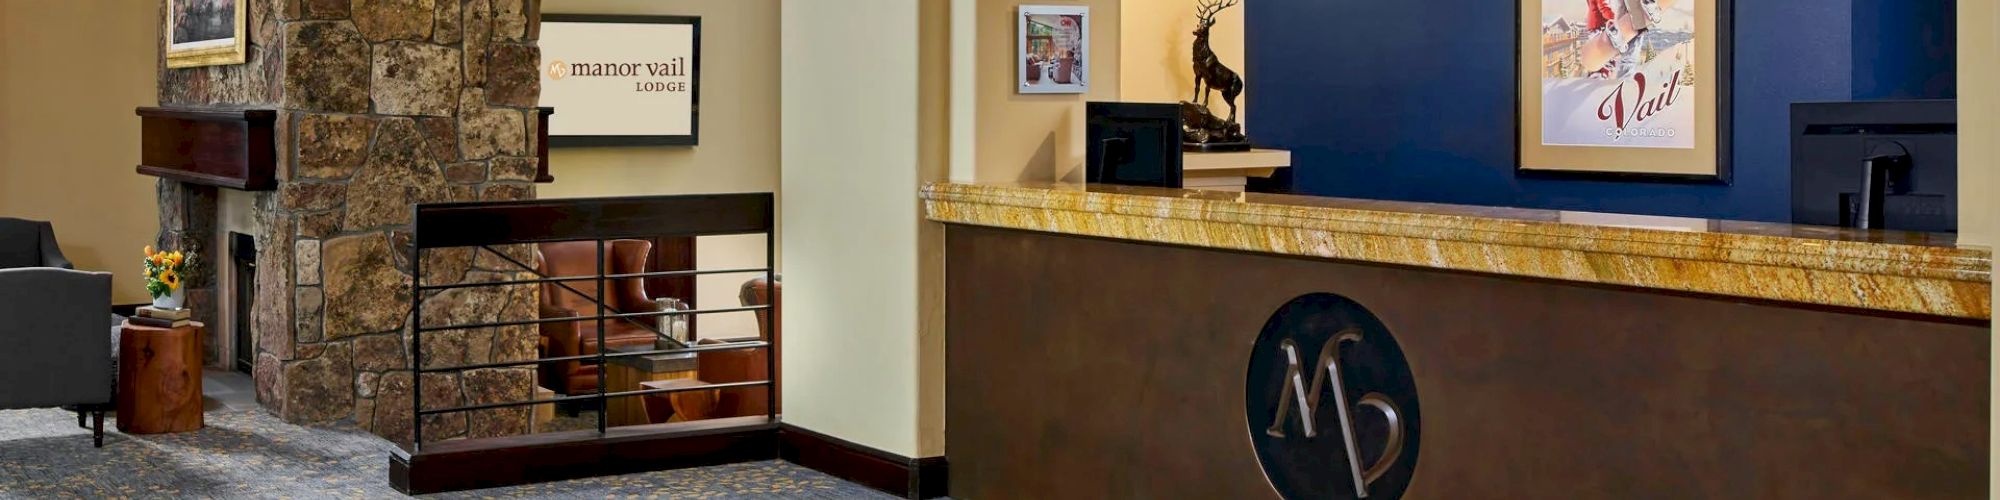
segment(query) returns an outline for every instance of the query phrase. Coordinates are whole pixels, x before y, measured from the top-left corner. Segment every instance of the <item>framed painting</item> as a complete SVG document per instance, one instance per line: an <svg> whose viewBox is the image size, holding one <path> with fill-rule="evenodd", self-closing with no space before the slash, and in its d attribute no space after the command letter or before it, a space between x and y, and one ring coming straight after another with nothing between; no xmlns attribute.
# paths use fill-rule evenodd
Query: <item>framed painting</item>
<svg viewBox="0 0 2000 500"><path fill-rule="evenodd" d="M166 55L168 68L177 68L238 64L245 62L248 42L246 27L246 3L250 0L166 0Z"/></svg>
<svg viewBox="0 0 2000 500"><path fill-rule="evenodd" d="M1730 175L1731 142L1732 0L1518 0L1517 115L1518 170L1522 175L1684 182L1728 183Z"/></svg>
<svg viewBox="0 0 2000 500"><path fill-rule="evenodd" d="M549 122L550 147L691 146L698 145L701 18L690 16L563 14L543 14L539 44L545 69L541 76L541 105L555 108L562 114Z"/></svg>
<svg viewBox="0 0 2000 500"><path fill-rule="evenodd" d="M1017 29L1017 64L1018 92L1024 94L1047 93L1086 93L1089 88L1089 73L1090 35L1088 6L1046 6L1024 5L1019 7L1019 16Z"/></svg>

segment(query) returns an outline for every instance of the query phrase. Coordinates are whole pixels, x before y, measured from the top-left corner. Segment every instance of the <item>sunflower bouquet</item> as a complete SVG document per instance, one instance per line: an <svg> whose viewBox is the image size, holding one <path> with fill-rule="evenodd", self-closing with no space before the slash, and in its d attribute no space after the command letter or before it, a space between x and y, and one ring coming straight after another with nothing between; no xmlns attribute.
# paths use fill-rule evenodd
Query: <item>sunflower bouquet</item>
<svg viewBox="0 0 2000 500"><path fill-rule="evenodd" d="M187 266L194 257L178 251L169 252L163 251L157 252L150 246L146 246L144 250L146 257L145 263L146 289L156 302L168 297L179 298L176 292L181 289Z"/></svg>

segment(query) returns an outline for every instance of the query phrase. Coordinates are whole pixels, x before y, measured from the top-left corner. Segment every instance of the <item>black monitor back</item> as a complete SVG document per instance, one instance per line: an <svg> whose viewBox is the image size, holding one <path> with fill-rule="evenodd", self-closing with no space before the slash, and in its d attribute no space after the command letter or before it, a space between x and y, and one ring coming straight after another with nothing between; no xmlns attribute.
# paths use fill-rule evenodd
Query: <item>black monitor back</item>
<svg viewBox="0 0 2000 500"><path fill-rule="evenodd" d="M1178 188L1182 187L1182 121L1179 104L1088 102L1086 106L1087 116L1086 147L1086 182L1093 183Z"/></svg>
<svg viewBox="0 0 2000 500"><path fill-rule="evenodd" d="M1882 229L1934 232L1957 232L1957 171L1956 102L1952 100L1909 100L1812 103L1792 104L1792 223L1856 227L1867 169L1866 159L1907 155L1908 163L1888 194L1882 197Z"/></svg>

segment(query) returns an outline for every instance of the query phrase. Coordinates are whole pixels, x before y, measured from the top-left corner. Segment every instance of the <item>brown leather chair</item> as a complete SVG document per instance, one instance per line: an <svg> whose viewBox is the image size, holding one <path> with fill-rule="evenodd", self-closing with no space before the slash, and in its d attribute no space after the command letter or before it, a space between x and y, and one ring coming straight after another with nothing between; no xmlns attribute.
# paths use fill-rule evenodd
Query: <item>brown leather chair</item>
<svg viewBox="0 0 2000 500"><path fill-rule="evenodd" d="M770 349L715 351L698 353L698 381L667 381L659 383L648 383L648 387L676 387L702 383L712 384L770 379L774 381L773 388L782 394L782 375L767 372L766 355L775 355L773 365L781 363L782 355L781 329L779 322L782 300L782 284L769 283L762 277L743 283L740 300L744 306L770 304L772 308L756 312L761 335L774 343ZM665 415L662 399L669 399L677 420L695 420L741 416L764 415L769 407L765 386L675 393L669 398L649 398L647 404L651 415ZM697 344L706 345L760 340L756 338L700 339Z"/></svg>
<svg viewBox="0 0 2000 500"><path fill-rule="evenodd" d="M773 387L782 393L779 374L767 372L768 368L782 362L781 349L782 344L777 313L781 306L782 284L769 282L761 277L744 283L741 289L740 302L745 306L770 304L770 309L755 312L761 335L774 345L769 349L706 352L700 354L698 360L698 377L706 383L723 383L769 379L774 381ZM720 390L715 411L717 417L760 415L766 413L769 405L764 386ZM703 343L754 341L760 339L744 338L740 339L702 339ZM771 363L766 363L767 356L777 356L770 359Z"/></svg>
<svg viewBox="0 0 2000 500"><path fill-rule="evenodd" d="M539 272L548 277L590 276L596 274L596 241L538 243L536 257ZM596 354L598 350L598 321L588 319L569 322L544 323L540 326L545 358ZM554 283L542 284L540 309L542 318L595 316L598 310L594 301L597 283L591 280L563 281L572 291ZM542 386L570 395L596 391L599 367L576 361L541 364L538 370ZM647 295L642 278L606 280L605 314L658 312L661 307ZM604 274L643 273L652 243L643 240L612 240L605 243ZM652 346L657 335L645 326L657 321L651 318L637 319L608 319L604 321L604 343L613 347Z"/></svg>

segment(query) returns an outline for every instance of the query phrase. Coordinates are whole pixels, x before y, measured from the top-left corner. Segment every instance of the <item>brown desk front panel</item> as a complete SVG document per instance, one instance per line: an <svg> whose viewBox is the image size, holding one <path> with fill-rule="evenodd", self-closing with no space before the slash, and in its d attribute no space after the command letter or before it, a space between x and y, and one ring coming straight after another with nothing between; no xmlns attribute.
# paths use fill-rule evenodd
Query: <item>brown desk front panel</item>
<svg viewBox="0 0 2000 500"><path fill-rule="evenodd" d="M1491 276L1196 249L954 225L948 228L947 452L954 498L1275 498L1254 451L1246 409L1246 372L1254 341L1274 311L1296 297L1318 291L1346 296L1373 312L1402 347L1422 406L1421 441L1406 498L1976 498L1986 494L1989 331L1984 325Z"/></svg>

